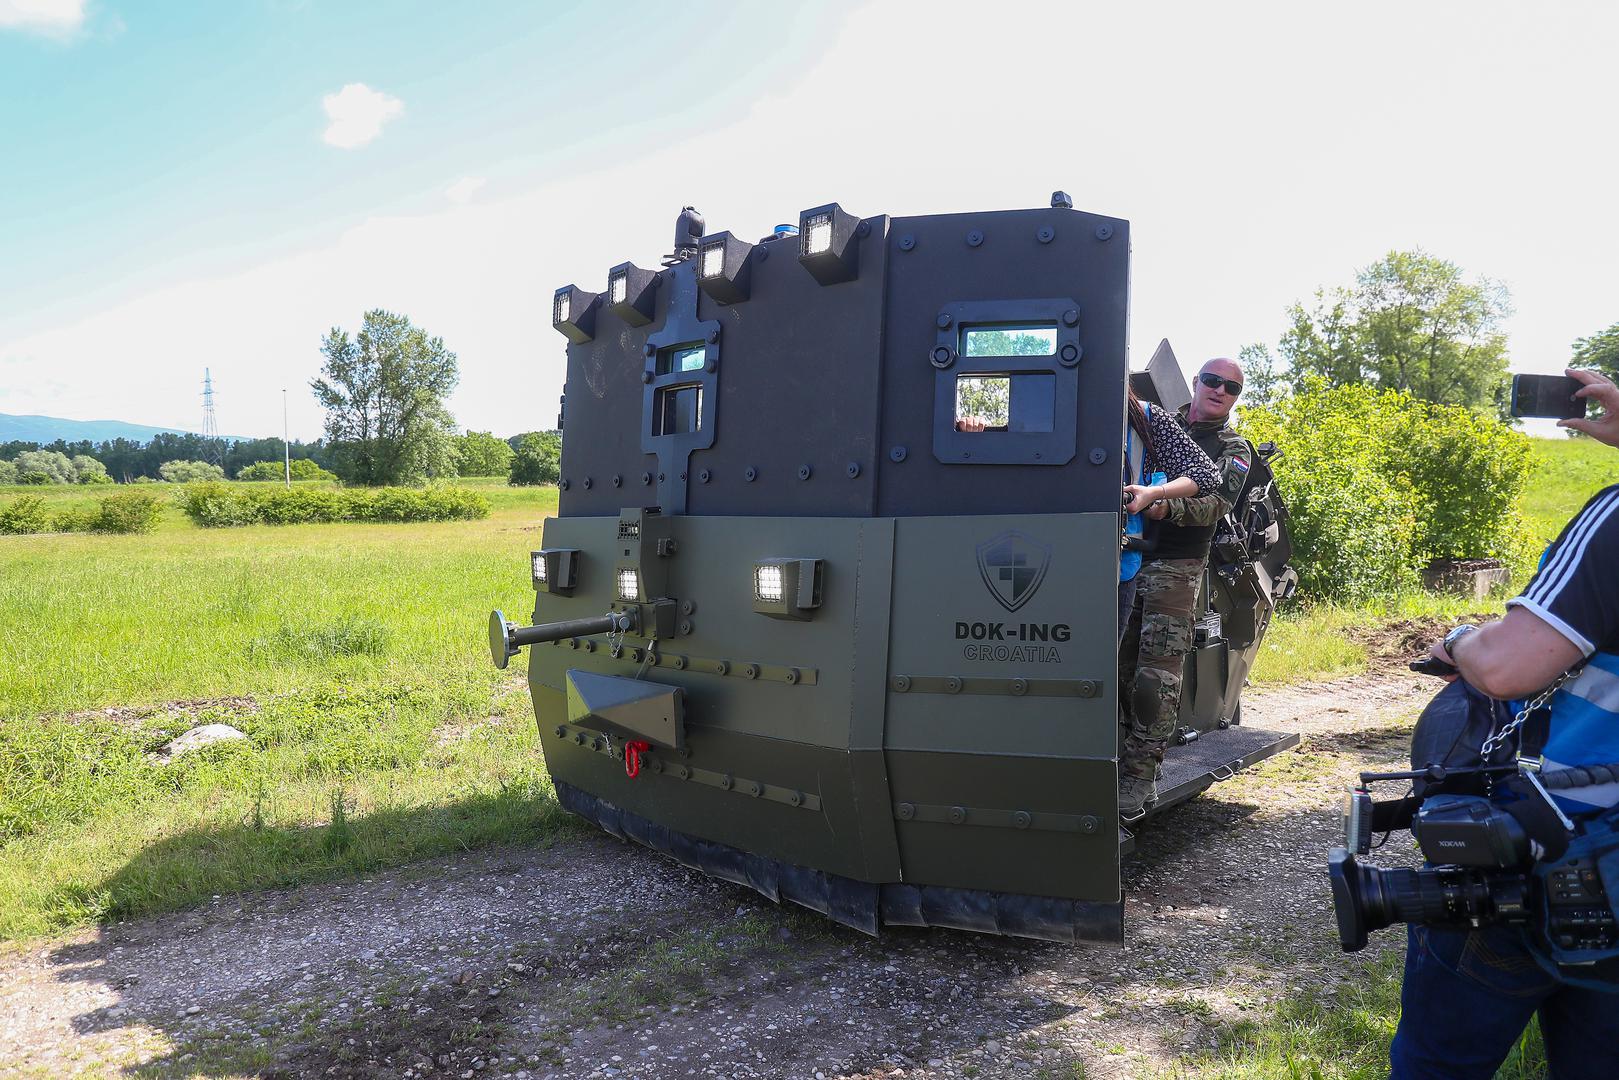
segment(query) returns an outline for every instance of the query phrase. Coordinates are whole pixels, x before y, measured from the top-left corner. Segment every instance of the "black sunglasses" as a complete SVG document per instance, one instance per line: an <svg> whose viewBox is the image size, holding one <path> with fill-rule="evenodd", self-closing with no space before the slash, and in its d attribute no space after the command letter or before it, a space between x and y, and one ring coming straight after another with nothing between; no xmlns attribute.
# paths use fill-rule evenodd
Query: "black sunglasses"
<svg viewBox="0 0 1619 1080"><path fill-rule="evenodd" d="M1205 386L1212 389L1223 386L1227 393L1234 397L1239 396L1242 389L1242 384L1233 380L1225 379L1211 372L1205 372L1198 376L1200 382Z"/></svg>

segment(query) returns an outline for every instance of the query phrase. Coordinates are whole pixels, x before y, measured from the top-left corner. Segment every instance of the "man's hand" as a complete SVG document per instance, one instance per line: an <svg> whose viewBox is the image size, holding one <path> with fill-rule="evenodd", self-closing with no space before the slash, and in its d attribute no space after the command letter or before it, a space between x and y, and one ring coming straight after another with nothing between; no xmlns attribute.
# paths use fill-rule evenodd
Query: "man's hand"
<svg viewBox="0 0 1619 1080"><path fill-rule="evenodd" d="M955 422L955 430L963 432L980 433L986 430L987 423L984 417L974 415L958 418Z"/></svg>
<svg viewBox="0 0 1619 1080"><path fill-rule="evenodd" d="M1565 370L1565 374L1585 384L1576 394L1576 398L1594 401L1604 410L1600 416L1590 419L1566 419L1558 421L1558 426L1582 432L1608 445L1619 447L1619 388L1609 379L1598 372L1573 368Z"/></svg>
<svg viewBox="0 0 1619 1080"><path fill-rule="evenodd" d="M1430 656L1454 668L1456 664L1455 660L1445 648L1442 640L1434 643L1430 649ZM1438 676L1448 683L1453 682L1460 677L1458 672L1453 674Z"/></svg>

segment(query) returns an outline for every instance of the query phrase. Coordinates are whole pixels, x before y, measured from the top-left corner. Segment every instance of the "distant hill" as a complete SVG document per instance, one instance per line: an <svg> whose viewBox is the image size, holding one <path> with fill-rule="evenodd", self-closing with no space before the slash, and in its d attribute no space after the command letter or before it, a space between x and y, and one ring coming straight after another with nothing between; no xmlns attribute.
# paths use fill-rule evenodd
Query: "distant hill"
<svg viewBox="0 0 1619 1080"><path fill-rule="evenodd" d="M25 441L48 443L61 439L71 442L83 440L98 442L121 438L144 443L161 432L188 434L184 429L148 426L112 420L83 421L36 415L16 415L0 413L0 442ZM239 436L224 436L235 441Z"/></svg>

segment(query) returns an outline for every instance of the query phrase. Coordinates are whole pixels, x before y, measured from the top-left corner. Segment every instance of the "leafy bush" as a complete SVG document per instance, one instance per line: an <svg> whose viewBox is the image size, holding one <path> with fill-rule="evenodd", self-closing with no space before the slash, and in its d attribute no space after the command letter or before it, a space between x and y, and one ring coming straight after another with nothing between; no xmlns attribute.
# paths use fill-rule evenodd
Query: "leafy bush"
<svg viewBox="0 0 1619 1080"><path fill-rule="evenodd" d="M246 466L237 473L236 479L246 481L282 481L286 478L287 468L285 461L259 461ZM338 478L335 474L322 468L312 460L303 458L293 460L290 465L291 479L295 481L324 481L335 482Z"/></svg>
<svg viewBox="0 0 1619 1080"><path fill-rule="evenodd" d="M38 470L21 473L17 482L24 485L43 486L55 483L50 474Z"/></svg>
<svg viewBox="0 0 1619 1080"><path fill-rule="evenodd" d="M254 524L291 524L315 522L413 522L481 519L489 514L489 502L478 492L451 487L357 489L307 488L234 488L221 482L189 485L180 498L181 509L202 527L221 527Z"/></svg>
<svg viewBox="0 0 1619 1080"><path fill-rule="evenodd" d="M1275 404L1243 411L1240 430L1253 442L1275 441L1285 454L1275 467L1279 486L1289 509L1301 590L1318 598L1354 601L1410 586L1421 568L1435 559L1496 557L1515 562L1524 559L1523 523L1516 508L1529 474L1529 443L1525 436L1463 407L1436 405L1401 392L1356 385L1331 388L1317 382Z"/></svg>
<svg viewBox="0 0 1619 1080"><path fill-rule="evenodd" d="M4 460L0 460L0 485L16 484L18 477L16 466L12 462Z"/></svg>
<svg viewBox="0 0 1619 1080"><path fill-rule="evenodd" d="M224 471L222 467L203 461L172 460L164 463L159 467L159 474L164 481L174 483L189 483L224 479Z"/></svg>
<svg viewBox="0 0 1619 1080"><path fill-rule="evenodd" d="M128 491L107 496L99 500L99 509L89 521L88 528L92 532L121 534L146 533L154 530L161 512L161 503L153 494L141 491Z"/></svg>
<svg viewBox="0 0 1619 1080"><path fill-rule="evenodd" d="M49 521L42 497L23 494L0 509L0 534L22 534L43 532L47 529Z"/></svg>

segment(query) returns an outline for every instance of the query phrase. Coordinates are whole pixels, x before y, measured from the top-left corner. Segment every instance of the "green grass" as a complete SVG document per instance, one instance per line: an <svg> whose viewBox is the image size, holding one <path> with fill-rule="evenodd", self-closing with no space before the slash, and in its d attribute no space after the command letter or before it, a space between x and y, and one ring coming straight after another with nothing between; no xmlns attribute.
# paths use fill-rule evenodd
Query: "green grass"
<svg viewBox="0 0 1619 1080"><path fill-rule="evenodd" d="M500 841L533 840L554 832L563 822L540 761L530 706L520 681L498 675L489 663L482 617L491 606L522 613L533 601L526 568L541 519L555 509L555 488L501 489L494 514L485 521L407 525L321 525L202 530L184 523L149 536L32 536L0 538L0 831L0 939L27 937L99 920L170 910L231 890L293 884ZM227 722L248 735L161 766L148 756L176 734L208 722Z"/></svg>
<svg viewBox="0 0 1619 1080"><path fill-rule="evenodd" d="M1539 542L1549 542L1596 491L1619 481L1619 451L1591 439L1532 439L1532 470L1528 487L1520 504Z"/></svg>
<svg viewBox="0 0 1619 1080"><path fill-rule="evenodd" d="M1375 1080L1388 1075L1388 1048L1399 1019L1403 952L1390 950L1368 964L1357 964L1348 981L1330 993L1303 991L1266 1005L1256 1016L1222 1021L1213 1026L1219 1047L1181 1062L1165 1075L1183 1080ZM1529 1080L1545 1075L1545 1057L1537 1022L1532 1022L1497 1074L1497 1080Z"/></svg>

